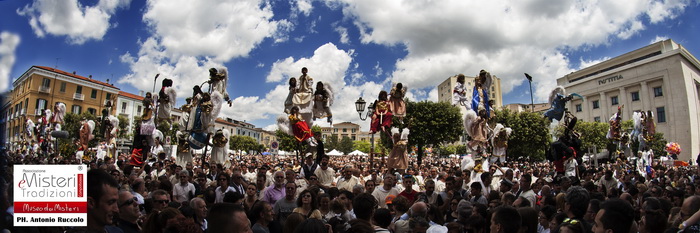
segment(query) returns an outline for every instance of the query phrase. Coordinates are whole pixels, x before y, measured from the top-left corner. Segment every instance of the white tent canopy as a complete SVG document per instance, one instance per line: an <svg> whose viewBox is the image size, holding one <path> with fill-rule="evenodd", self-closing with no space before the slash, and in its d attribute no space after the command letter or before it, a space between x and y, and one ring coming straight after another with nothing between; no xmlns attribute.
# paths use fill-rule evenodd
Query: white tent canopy
<svg viewBox="0 0 700 233"><path fill-rule="evenodd" d="M357 150L354 151L348 154L351 155L356 155L365 156L368 154L361 151Z"/></svg>
<svg viewBox="0 0 700 233"><path fill-rule="evenodd" d="M339 156L343 155L343 153L334 149L333 150L327 153L326 154L330 156Z"/></svg>

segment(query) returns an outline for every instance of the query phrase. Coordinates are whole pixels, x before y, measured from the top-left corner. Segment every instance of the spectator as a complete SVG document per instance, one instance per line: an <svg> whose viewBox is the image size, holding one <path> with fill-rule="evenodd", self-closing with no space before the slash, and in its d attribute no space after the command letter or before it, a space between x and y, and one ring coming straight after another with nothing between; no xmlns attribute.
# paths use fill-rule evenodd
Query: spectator
<svg viewBox="0 0 700 233"><path fill-rule="evenodd" d="M187 202L193 197L196 190L193 184L189 182L189 173L185 170L179 172L179 180L180 182L173 187L173 197L174 201L181 203L183 202Z"/></svg>
<svg viewBox="0 0 700 233"><path fill-rule="evenodd" d="M634 210L628 202L618 199L611 199L602 203L601 207L595 218L595 222L592 228L593 233L597 233L607 232L614 233L628 233L634 219Z"/></svg>
<svg viewBox="0 0 700 233"><path fill-rule="evenodd" d="M492 233L509 233L518 232L521 225L521 217L518 211L511 207L504 206L496 209L492 215L490 231Z"/></svg>
<svg viewBox="0 0 700 233"><path fill-rule="evenodd" d="M189 204L190 204L190 206L194 211L195 215L194 216L194 220L197 225L203 230L201 231L206 231L208 226L208 223L206 218L207 216L207 208L206 203L203 198L196 197L191 200Z"/></svg>
<svg viewBox="0 0 700 233"><path fill-rule="evenodd" d="M294 212L295 213L292 213L288 216L287 217L283 225L283 229L282 233L294 233L295 229L305 220L305 218L302 214Z"/></svg>
<svg viewBox="0 0 700 233"><path fill-rule="evenodd" d="M268 226L274 219L274 214L273 207L267 202L257 202L253 207L250 212L250 222L254 222L252 229L253 233L270 233L270 230Z"/></svg>
<svg viewBox="0 0 700 233"><path fill-rule="evenodd" d="M244 210L241 206L230 203L217 203L212 206L208 214L208 225L207 232L221 232L244 233L252 233L251 224Z"/></svg>
<svg viewBox="0 0 700 233"><path fill-rule="evenodd" d="M294 208L292 212L301 214L302 217L308 218L323 219L321 211L319 211L318 203L317 199L313 193L309 190L305 190L297 197L296 204L296 208Z"/></svg>
<svg viewBox="0 0 700 233"><path fill-rule="evenodd" d="M388 195L398 195L399 193L397 189L393 188L396 183L396 179L395 179L394 175L387 173L388 174L384 175L383 184L381 187L377 187L372 194L375 198L379 204L380 209L381 208L387 208L386 204L384 201Z"/></svg>
<svg viewBox="0 0 700 233"><path fill-rule="evenodd" d="M261 200L269 203L273 205L279 200L285 197L285 193L284 172L280 171L275 172L273 177L274 183L263 190L263 196Z"/></svg>
<svg viewBox="0 0 700 233"><path fill-rule="evenodd" d="M411 175L405 175L403 178L402 185L404 186L404 190L399 193L398 196L403 196L411 203L415 202L416 196L418 193L417 191L413 190L414 181L414 177Z"/></svg>
<svg viewBox="0 0 700 233"><path fill-rule="evenodd" d="M115 179L102 169L95 169L87 172L88 194L87 193L88 207L87 229L91 231L104 232L118 232L121 230L112 226L114 215L119 213L119 208L117 202L119 198L118 189L119 185Z"/></svg>
<svg viewBox="0 0 700 233"><path fill-rule="evenodd" d="M388 229L392 221L391 211L385 208L381 208L376 210L372 218L372 225L374 225L374 232L377 233L391 233Z"/></svg>
<svg viewBox="0 0 700 233"><path fill-rule="evenodd" d="M275 214L275 219L279 224L284 224L288 215L292 213L297 206L296 197L296 183L285 183L285 196L283 199L279 200L275 203L273 207L273 211Z"/></svg>
<svg viewBox="0 0 700 233"><path fill-rule="evenodd" d="M226 173L222 172L217 174L216 179L218 183L218 185L215 190L216 196L215 203L219 203L223 202L223 199L226 193L230 191L231 192L235 192L235 188L234 190L233 187L229 186L230 176Z"/></svg>
<svg viewBox="0 0 700 233"><path fill-rule="evenodd" d="M482 204L486 205L488 204L488 200L486 198L483 194L482 190L482 186L481 182L474 182L470 185L471 189L471 193L472 199L471 197L470 202L473 204Z"/></svg>
<svg viewBox="0 0 700 233"><path fill-rule="evenodd" d="M138 199L132 195L130 191L120 191L118 204L119 210L118 227L125 233L136 233L141 232L140 224L139 219L140 221L141 214L138 203Z"/></svg>

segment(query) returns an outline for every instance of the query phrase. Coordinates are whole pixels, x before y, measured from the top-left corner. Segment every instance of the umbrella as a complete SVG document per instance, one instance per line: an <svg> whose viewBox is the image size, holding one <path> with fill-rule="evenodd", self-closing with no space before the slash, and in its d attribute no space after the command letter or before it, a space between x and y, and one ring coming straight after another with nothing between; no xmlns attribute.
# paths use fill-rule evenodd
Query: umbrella
<svg viewBox="0 0 700 233"><path fill-rule="evenodd" d="M333 150L327 153L326 154L330 156L338 156L343 155L343 153L334 149Z"/></svg>

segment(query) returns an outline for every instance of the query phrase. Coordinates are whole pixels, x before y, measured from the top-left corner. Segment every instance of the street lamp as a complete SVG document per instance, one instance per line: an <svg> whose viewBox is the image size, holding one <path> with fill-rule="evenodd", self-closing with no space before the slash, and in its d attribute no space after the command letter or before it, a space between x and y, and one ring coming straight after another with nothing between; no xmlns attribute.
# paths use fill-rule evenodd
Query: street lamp
<svg viewBox="0 0 700 233"><path fill-rule="evenodd" d="M156 87L157 80L160 74L159 73L155 76L154 80L154 84L152 92L152 95L155 91L155 87Z"/></svg>
<svg viewBox="0 0 700 233"><path fill-rule="evenodd" d="M374 114L374 108L375 108L374 104L370 104L367 108L368 112L363 116L364 109L366 105L366 102L360 97L355 103L356 110L358 113L361 120L364 121L368 119L370 115ZM370 159L370 169L374 168L373 167L374 157L374 134L371 134L371 138Z"/></svg>
<svg viewBox="0 0 700 233"><path fill-rule="evenodd" d="M528 80L529 82L531 97L531 112L534 112L534 100L532 90L532 85L531 85L533 77L526 73L524 73L524 74Z"/></svg>

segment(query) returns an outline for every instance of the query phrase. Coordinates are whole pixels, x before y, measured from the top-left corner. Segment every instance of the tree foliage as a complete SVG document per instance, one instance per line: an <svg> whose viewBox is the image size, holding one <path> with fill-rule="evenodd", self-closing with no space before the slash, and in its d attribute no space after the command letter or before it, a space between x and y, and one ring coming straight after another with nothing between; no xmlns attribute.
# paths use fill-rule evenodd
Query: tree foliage
<svg viewBox="0 0 700 233"><path fill-rule="evenodd" d="M275 133L279 144L279 150L288 151L286 152L296 151L298 148L298 142L295 138L295 137L286 133L281 130L277 129Z"/></svg>
<svg viewBox="0 0 700 233"><path fill-rule="evenodd" d="M327 138L324 142L324 148L328 150L339 150L340 148L340 140L337 134L331 134L331 136Z"/></svg>
<svg viewBox="0 0 700 233"><path fill-rule="evenodd" d="M344 154L348 154L353 151L353 140L350 138L346 136L347 137L343 137L338 146L337 150L343 152Z"/></svg>
<svg viewBox="0 0 700 233"><path fill-rule="evenodd" d="M252 151L256 151L261 152L264 148L264 146L258 143L256 139L248 136L234 135L229 138L229 149L233 150Z"/></svg>
<svg viewBox="0 0 700 233"><path fill-rule="evenodd" d="M513 131L508 140L507 156L510 158L529 157L539 160L543 159L551 139L547 125L549 124L542 115L538 113L526 112L517 113L506 109L502 110L496 110L489 123L490 127L494 127L496 123L501 123L506 127L510 127Z"/></svg>
<svg viewBox="0 0 700 233"><path fill-rule="evenodd" d="M444 102L436 103L427 101L415 102L407 101L407 115L403 121L410 130L408 146L417 146L419 155L422 156L423 147L430 145L436 146L445 143L450 143L458 140L463 131L462 117L459 108L448 103ZM401 127L403 126L396 118L393 123L400 123L393 125ZM389 139L386 134L382 134L383 140ZM392 147L384 145L388 148Z"/></svg>
<svg viewBox="0 0 700 233"><path fill-rule="evenodd" d="M365 153L369 153L370 152L371 144L369 141L354 141L353 144L353 151L356 150L358 150Z"/></svg>
<svg viewBox="0 0 700 233"><path fill-rule="evenodd" d="M118 138L129 138L130 135L127 129L128 129L129 124L128 119L127 117L121 115L117 116L117 117L119 121L119 126L118 124L119 130L117 137Z"/></svg>
<svg viewBox="0 0 700 233"><path fill-rule="evenodd" d="M80 115L68 112L64 117L64 123L62 126L62 130L68 132L70 138L64 139L58 139L58 148L61 155L66 156L74 156L77 150L77 146L73 140L79 139L79 132L81 125L80 123L83 119L95 121L96 125L93 134L95 134L95 139L90 141L88 145L92 147L96 146L98 141L99 128L99 121L96 116L87 112L84 112Z"/></svg>

